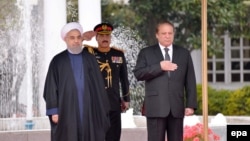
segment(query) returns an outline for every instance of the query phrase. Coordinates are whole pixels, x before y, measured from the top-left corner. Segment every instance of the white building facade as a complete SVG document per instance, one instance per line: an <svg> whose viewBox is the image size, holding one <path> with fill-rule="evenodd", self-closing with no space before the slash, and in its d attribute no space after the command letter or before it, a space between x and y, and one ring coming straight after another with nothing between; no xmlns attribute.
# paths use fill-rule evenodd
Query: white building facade
<svg viewBox="0 0 250 141"><path fill-rule="evenodd" d="M250 39L244 38L232 38L227 34L226 34L221 38L224 42L223 47L223 51L220 53L216 55L211 56L208 56L207 68L208 68L207 74L208 80L208 84L214 88L221 89L237 89L250 84ZM196 75L197 83L201 83L202 81L202 73L201 50L196 50L192 52L192 54Z"/></svg>

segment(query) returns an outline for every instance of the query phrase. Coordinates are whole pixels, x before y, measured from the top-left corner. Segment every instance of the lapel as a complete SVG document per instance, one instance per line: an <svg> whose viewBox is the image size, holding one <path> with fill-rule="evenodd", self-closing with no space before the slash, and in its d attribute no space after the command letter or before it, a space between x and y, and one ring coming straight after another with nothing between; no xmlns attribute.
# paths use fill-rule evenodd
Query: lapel
<svg viewBox="0 0 250 141"><path fill-rule="evenodd" d="M173 44L173 48L172 61L173 63L177 63L177 61L180 55L179 54L178 47L174 45Z"/></svg>
<svg viewBox="0 0 250 141"><path fill-rule="evenodd" d="M179 64L180 64L178 60L179 60L180 56L181 56L179 51L178 47L179 46L173 45L173 50L172 59L172 63L174 63L178 65ZM171 72L171 77L175 75L176 73L176 71L172 71L174 72Z"/></svg>
<svg viewBox="0 0 250 141"><path fill-rule="evenodd" d="M158 58L156 59L160 61L164 60L164 58L160 49L160 47L157 43L155 46L153 46L155 58Z"/></svg>

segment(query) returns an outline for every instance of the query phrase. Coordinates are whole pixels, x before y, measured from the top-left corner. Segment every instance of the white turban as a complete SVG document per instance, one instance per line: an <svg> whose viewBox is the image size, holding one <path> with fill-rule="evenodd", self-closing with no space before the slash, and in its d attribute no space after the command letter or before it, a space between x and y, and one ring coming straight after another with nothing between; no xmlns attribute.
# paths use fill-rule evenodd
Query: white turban
<svg viewBox="0 0 250 141"><path fill-rule="evenodd" d="M82 36L83 31L82 27L79 23L75 22L69 22L71 23L66 23L68 24L64 25L61 31L61 39L62 37L63 41L66 36L69 31L70 33L70 31L75 29L79 31L81 34Z"/></svg>

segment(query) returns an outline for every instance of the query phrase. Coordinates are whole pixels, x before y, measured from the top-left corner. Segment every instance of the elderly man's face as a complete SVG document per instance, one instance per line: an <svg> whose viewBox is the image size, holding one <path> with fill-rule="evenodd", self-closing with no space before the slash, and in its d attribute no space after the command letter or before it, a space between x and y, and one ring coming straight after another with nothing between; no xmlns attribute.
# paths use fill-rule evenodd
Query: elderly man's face
<svg viewBox="0 0 250 141"><path fill-rule="evenodd" d="M67 48L73 51L76 50L81 49L82 47L82 40L81 33L77 30L70 30L72 31L68 32L65 38L65 41L67 45Z"/></svg>
<svg viewBox="0 0 250 141"><path fill-rule="evenodd" d="M171 25L167 24L162 24L158 26L158 32L156 34L156 38L157 38L159 43L164 46L166 47L171 45L173 43L174 39L174 29Z"/></svg>

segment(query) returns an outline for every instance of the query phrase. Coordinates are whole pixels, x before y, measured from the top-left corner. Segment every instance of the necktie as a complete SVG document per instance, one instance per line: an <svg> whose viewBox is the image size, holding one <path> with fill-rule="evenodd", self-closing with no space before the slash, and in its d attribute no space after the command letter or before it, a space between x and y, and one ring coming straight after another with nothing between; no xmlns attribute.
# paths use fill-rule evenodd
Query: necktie
<svg viewBox="0 0 250 141"><path fill-rule="evenodd" d="M165 52L165 60L166 60L170 61L170 57L168 53L169 49L166 47L164 48Z"/></svg>
<svg viewBox="0 0 250 141"><path fill-rule="evenodd" d="M166 60L170 61L170 57L168 53L169 49L166 47L164 48L165 52L165 60ZM168 75L170 78L170 71L168 71Z"/></svg>

